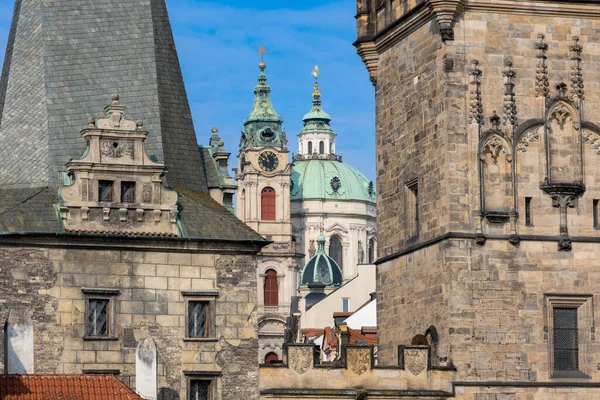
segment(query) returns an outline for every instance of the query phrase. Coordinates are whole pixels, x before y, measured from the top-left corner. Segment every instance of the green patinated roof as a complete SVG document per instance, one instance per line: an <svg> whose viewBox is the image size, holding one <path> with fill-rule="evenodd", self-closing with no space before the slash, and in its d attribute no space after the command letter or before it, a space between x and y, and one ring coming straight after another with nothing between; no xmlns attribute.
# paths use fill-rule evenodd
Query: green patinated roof
<svg viewBox="0 0 600 400"><path fill-rule="evenodd" d="M320 283L329 286L340 286L343 280L343 277L341 269L335 261L325 253L325 237L321 235L317 238L318 248L316 253L308 262L301 272L301 279L300 286L306 286L315 283Z"/></svg>
<svg viewBox="0 0 600 400"><path fill-rule="evenodd" d="M292 177L291 200L318 199L355 200L360 201L375 202L375 189L373 184L360 172L354 168L337 160L324 160L314 159L312 160L295 161L293 166Z"/></svg>

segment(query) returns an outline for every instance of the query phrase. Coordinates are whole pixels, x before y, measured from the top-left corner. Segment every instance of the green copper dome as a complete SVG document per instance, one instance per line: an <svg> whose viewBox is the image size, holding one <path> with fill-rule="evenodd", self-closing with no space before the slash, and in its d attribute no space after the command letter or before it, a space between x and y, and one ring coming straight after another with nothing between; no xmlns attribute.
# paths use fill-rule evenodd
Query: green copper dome
<svg viewBox="0 0 600 400"><path fill-rule="evenodd" d="M374 203L376 196L374 184L367 179L363 174L354 168L335 159L330 160L320 159L313 159L309 160L294 161L292 175L291 200L320 199L345 200L364 201Z"/></svg>
<svg viewBox="0 0 600 400"><path fill-rule="evenodd" d="M325 253L325 237L321 235L317 239L318 249L315 255L310 259L301 272L301 278L300 285L305 286L317 283L323 284L329 286L340 286L343 280L343 277L341 269L335 261Z"/></svg>

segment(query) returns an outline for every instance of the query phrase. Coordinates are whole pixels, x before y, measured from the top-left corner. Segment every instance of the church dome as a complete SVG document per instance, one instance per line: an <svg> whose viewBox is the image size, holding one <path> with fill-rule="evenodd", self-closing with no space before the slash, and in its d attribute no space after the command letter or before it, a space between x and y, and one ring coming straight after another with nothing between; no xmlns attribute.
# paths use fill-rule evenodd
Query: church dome
<svg viewBox="0 0 600 400"><path fill-rule="evenodd" d="M300 160L294 161L292 173L291 200L321 199L362 201L374 203L376 196L375 190L373 182L368 180L360 171L336 159L313 159L309 160Z"/></svg>
<svg viewBox="0 0 600 400"><path fill-rule="evenodd" d="M318 249L316 253L308 262L302 270L300 284L302 286L308 286L314 284L323 284L327 286L340 286L343 280L343 277L341 269L335 261L325 253L325 237L321 235L317 239Z"/></svg>

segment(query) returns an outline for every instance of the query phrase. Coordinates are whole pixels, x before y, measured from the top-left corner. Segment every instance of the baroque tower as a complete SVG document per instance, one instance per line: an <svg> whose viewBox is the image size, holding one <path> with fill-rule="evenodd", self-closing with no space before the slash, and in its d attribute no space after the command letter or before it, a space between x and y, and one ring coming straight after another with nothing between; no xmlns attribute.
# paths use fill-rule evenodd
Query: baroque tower
<svg viewBox="0 0 600 400"><path fill-rule="evenodd" d="M238 183L237 216L249 226L272 243L263 249L258 258L258 285L260 362L281 359L285 319L289 311L290 297L296 295L298 261L297 246L292 236L292 228L290 214L290 188L292 165L288 160L289 156L286 134L282 128L283 121L271 104L270 94L271 90L265 74L266 65L264 61L265 47L260 47L261 60L259 67L260 71L257 84L254 89L254 105L249 115L245 120L240 142L239 163L236 173L236 179Z"/></svg>
<svg viewBox="0 0 600 400"><path fill-rule="evenodd" d="M379 258L378 263L378 319L379 361L384 364L397 363L398 345L421 344L431 346L431 364L454 371L453 392L461 399L477 399L501 393L516 400L525 389L541 398L554 398L559 387L570 385L580 394L598 398L600 372L595 327L598 315L600 234L599 230L600 176L600 80L599 71L600 10L597 1L507 0L358 0L356 47L375 87L377 140Z"/></svg>

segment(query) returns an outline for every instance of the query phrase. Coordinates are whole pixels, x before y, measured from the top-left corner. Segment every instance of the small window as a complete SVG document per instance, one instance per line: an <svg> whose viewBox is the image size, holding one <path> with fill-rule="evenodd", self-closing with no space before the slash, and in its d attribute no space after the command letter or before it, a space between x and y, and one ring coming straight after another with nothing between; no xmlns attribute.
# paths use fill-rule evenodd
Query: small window
<svg viewBox="0 0 600 400"><path fill-rule="evenodd" d="M312 154L313 151L312 146L313 148L312 143L313 142L308 142L308 154Z"/></svg>
<svg viewBox="0 0 600 400"><path fill-rule="evenodd" d="M405 208L406 218L408 233L408 237L414 237L418 236L419 224L419 207L418 184L418 179L414 179L411 181L406 183L406 203Z"/></svg>
<svg viewBox="0 0 600 400"><path fill-rule="evenodd" d="M324 143L325 142L321 141L319 143L319 154L324 154L325 152L324 147Z"/></svg>
<svg viewBox="0 0 600 400"><path fill-rule="evenodd" d="M532 219L531 204L532 198L530 197L526 197L525 200L525 212L526 226L533 226Z"/></svg>
<svg viewBox="0 0 600 400"><path fill-rule="evenodd" d="M350 308L349 301L351 299L347 298L343 298L342 301L342 311L345 312L349 312L349 306Z"/></svg>
<svg viewBox="0 0 600 400"><path fill-rule="evenodd" d="M212 381L208 380L203 380L191 379L190 382L190 387L189 394L190 392L189 400L213 400L212 391Z"/></svg>
<svg viewBox="0 0 600 400"><path fill-rule="evenodd" d="M87 336L93 337L96 336L108 336L109 330L109 300L105 299L89 299L88 306Z"/></svg>
<svg viewBox="0 0 600 400"><path fill-rule="evenodd" d="M112 202L113 200L113 181L103 180L99 180L98 183L98 198L99 202Z"/></svg>
<svg viewBox="0 0 600 400"><path fill-rule="evenodd" d="M188 305L188 337L193 338L205 338L209 336L209 301L190 301Z"/></svg>
<svg viewBox="0 0 600 400"><path fill-rule="evenodd" d="M600 200L596 199L594 200L593 201L593 218L594 228L600 228L600 224L598 212L599 201Z"/></svg>
<svg viewBox="0 0 600 400"><path fill-rule="evenodd" d="M277 354L273 352L269 352L265 357L265 364L270 364L277 363L279 360L279 358Z"/></svg>
<svg viewBox="0 0 600 400"><path fill-rule="evenodd" d="M577 308L553 308L553 320L554 368L555 371L578 371L579 367L578 360L579 354L578 337Z"/></svg>
<svg viewBox="0 0 600 400"><path fill-rule="evenodd" d="M134 203L135 201L135 182L121 182L121 203Z"/></svg>
<svg viewBox="0 0 600 400"><path fill-rule="evenodd" d="M278 306L279 291L278 282L277 272L271 269L265 272L264 289L264 306Z"/></svg>

